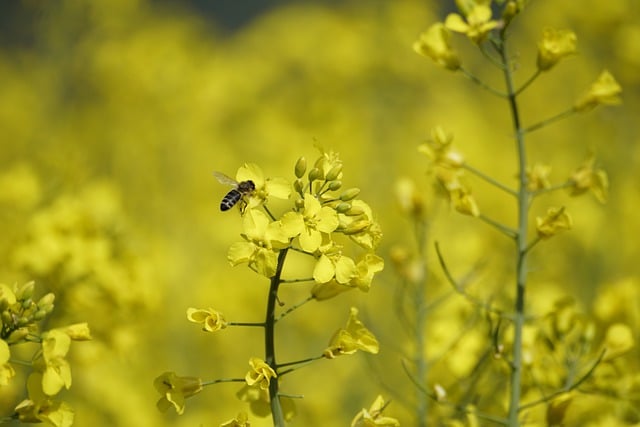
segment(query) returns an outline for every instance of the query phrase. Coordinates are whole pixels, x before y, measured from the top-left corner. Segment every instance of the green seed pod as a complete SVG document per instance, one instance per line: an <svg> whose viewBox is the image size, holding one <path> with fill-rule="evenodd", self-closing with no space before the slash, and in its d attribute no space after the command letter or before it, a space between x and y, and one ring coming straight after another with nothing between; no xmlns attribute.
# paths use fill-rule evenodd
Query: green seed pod
<svg viewBox="0 0 640 427"><path fill-rule="evenodd" d="M309 172L308 177L310 182L312 182L316 180L319 180L323 178L323 174L321 170L317 168L314 168Z"/></svg>
<svg viewBox="0 0 640 427"><path fill-rule="evenodd" d="M344 202L340 203L335 207L335 210L339 213L345 213L349 211L352 207L350 203Z"/></svg>
<svg viewBox="0 0 640 427"><path fill-rule="evenodd" d="M341 188L342 184L342 182L338 180L335 180L331 182L328 187L330 191L335 191Z"/></svg>
<svg viewBox="0 0 640 427"><path fill-rule="evenodd" d="M326 180L329 181L333 181L337 179L340 175L343 167L342 164L339 164L335 166L327 173Z"/></svg>
<svg viewBox="0 0 640 427"><path fill-rule="evenodd" d="M350 188L352 189L345 190L340 196L340 200L344 201L348 201L353 199L358 196L359 192L360 194L360 189L358 188Z"/></svg>
<svg viewBox="0 0 640 427"><path fill-rule="evenodd" d="M307 165L305 157L300 157L297 161L295 165L295 175L298 179L303 177L306 171Z"/></svg>

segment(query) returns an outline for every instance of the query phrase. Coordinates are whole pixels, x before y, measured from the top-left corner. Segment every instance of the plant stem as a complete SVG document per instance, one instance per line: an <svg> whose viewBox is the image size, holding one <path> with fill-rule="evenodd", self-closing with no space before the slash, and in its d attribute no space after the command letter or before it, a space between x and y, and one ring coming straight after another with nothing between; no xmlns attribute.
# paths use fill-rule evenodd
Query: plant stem
<svg viewBox="0 0 640 427"><path fill-rule="evenodd" d="M278 367L276 362L275 349L275 314L278 298L278 289L281 282L281 277L284 264L288 250L288 247L280 251L278 257L276 271L275 275L271 279L267 305L267 309L265 323L265 362L278 374ZM282 427L286 426L282 409L279 398L279 389L278 378L276 377L271 379L269 386L270 403L273 423L274 427Z"/></svg>
<svg viewBox="0 0 640 427"><path fill-rule="evenodd" d="M516 292L514 316L514 330L508 418L508 426L513 427L519 426L519 413L521 394L523 329L525 321L525 315L524 311L527 269L527 245L528 215L530 199L526 172L527 158L524 137L525 131L522 127L517 101L517 93L515 89L504 30L501 34L501 46L500 51L504 65L504 75L513 128L515 132L516 146L518 161L518 179L519 183L518 194L518 220L517 233L515 237L517 266L516 267Z"/></svg>

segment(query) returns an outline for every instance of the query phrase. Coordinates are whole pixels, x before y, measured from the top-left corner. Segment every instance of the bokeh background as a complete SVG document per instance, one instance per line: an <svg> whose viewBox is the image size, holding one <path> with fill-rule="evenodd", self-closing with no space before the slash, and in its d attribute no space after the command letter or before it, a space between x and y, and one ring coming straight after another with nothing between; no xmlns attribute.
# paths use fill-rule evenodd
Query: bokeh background
<svg viewBox="0 0 640 427"><path fill-rule="evenodd" d="M419 33L454 9L447 1L191 1L109 0L44 2L25 0L0 4L0 282L11 284L34 279L41 289L57 292L54 325L88 320L95 341L75 344L71 354L74 384L63 396L76 409L76 425L163 426L214 426L247 407L235 398L236 384L211 387L188 401L184 416L156 411L153 378L167 370L208 379L244 376L250 356L263 354L259 331L234 328L215 335L204 334L184 316L187 307L215 307L233 321L261 321L268 284L243 266L231 267L226 260L226 248L240 237L239 215L217 210L226 189L211 176L214 169L232 175L245 162L257 162L268 176L293 177L293 165L299 156L315 159L319 147L339 152L344 162L344 183L361 188L361 197L371 205L385 233L380 252L388 264L367 295L353 292L327 302L310 304L291 316L279 332L279 359L309 357L325 347L333 331L345 323L350 304L360 307L365 322L382 342L379 356L357 355L319 363L287 378L283 386L293 394L303 394L293 426L345 425L380 392L394 399L387 412L411 426L411 399L415 391L400 363L412 340L402 329L390 300L399 282L387 257L392 247L413 245L411 223L397 206L394 188L400 178L409 177L429 195L426 160L416 150L437 124L455 133L455 143L471 164L514 186L516 167L507 106L459 75L442 70L410 49ZM588 196L569 200L564 192L533 206L538 215L550 204L565 204L574 218L574 230L550 241L532 258L531 299L551 303L557 295L571 294L586 313L598 312L598 297L622 287L629 307L604 319L629 321L640 300L638 261L640 157L637 120L640 110L640 3L634 0L536 1L514 26L513 43L522 82L535 68L536 42L545 26L573 29L578 36L579 53L542 76L522 97L524 122L533 123L567 108L606 67L623 86L623 105L569 118L530 136L530 161L552 164L552 179L560 183L592 152L609 175L612 190L605 206ZM511 244L487 226L429 198L433 221L430 239L440 241L452 272L464 275L481 261L489 272L482 277L511 293ZM511 224L515 218L511 199L478 181L473 188L483 213ZM454 40L467 67L498 86L501 79L462 38ZM24 396L22 387L0 389L4 415ZM288 293L286 303L304 297L305 289ZM459 320L440 333L455 335ZM635 316L635 338L640 340L640 320ZM270 425L270 420L252 419L252 425Z"/></svg>

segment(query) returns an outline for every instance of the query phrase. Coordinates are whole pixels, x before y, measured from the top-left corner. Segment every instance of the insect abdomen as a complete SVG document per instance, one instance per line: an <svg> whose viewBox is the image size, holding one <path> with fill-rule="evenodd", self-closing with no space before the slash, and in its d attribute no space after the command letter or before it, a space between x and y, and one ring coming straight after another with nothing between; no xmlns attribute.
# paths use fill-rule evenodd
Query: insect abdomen
<svg viewBox="0 0 640 427"><path fill-rule="evenodd" d="M237 203L242 197L242 193L236 189L232 189L232 190L228 192L222 200L220 206L220 211L226 211L230 209L237 204Z"/></svg>

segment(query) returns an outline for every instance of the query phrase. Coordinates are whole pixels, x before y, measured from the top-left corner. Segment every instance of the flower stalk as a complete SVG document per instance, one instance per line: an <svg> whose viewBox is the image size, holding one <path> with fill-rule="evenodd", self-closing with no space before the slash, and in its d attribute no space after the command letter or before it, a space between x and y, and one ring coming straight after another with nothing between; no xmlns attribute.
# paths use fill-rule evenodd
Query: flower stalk
<svg viewBox="0 0 640 427"><path fill-rule="evenodd" d="M278 291L280 283L282 282L281 277L288 250L286 247L279 252L275 274L271 279L268 297L265 324L265 361L277 374L278 366L276 361L275 346L275 327L276 321L275 312L278 300ZM272 416L274 427L285 427L285 421L283 412L279 397L279 390L278 377L272 378L269 384L269 393Z"/></svg>

